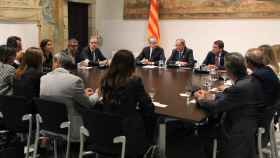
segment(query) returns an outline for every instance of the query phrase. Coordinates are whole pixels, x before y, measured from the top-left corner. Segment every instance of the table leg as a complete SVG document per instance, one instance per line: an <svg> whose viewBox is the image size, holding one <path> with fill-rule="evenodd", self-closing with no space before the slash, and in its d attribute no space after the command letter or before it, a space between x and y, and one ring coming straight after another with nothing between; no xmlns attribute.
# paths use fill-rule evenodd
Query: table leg
<svg viewBox="0 0 280 158"><path fill-rule="evenodd" d="M160 122L159 125L159 129L158 142L160 153L160 157L162 158L166 158L166 124L164 120Z"/></svg>

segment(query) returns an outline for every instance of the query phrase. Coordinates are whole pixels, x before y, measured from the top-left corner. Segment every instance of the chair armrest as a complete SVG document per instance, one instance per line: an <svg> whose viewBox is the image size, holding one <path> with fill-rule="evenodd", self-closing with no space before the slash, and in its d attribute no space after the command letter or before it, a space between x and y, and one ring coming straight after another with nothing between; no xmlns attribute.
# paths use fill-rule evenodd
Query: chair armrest
<svg viewBox="0 0 280 158"><path fill-rule="evenodd" d="M261 135L265 133L265 129L263 127L259 127L258 130L258 135Z"/></svg>
<svg viewBox="0 0 280 158"><path fill-rule="evenodd" d="M80 132L83 136L84 135L88 137L89 135L89 131L83 126L81 126L80 128Z"/></svg>
<svg viewBox="0 0 280 158"><path fill-rule="evenodd" d="M121 158L125 158L125 154L126 144L126 137L124 136L117 136L119 137L115 137L113 140L113 143L121 143L122 145Z"/></svg>
<svg viewBox="0 0 280 158"><path fill-rule="evenodd" d="M60 124L60 128L63 128L61 129L65 128L69 128L71 124L69 120L68 122L63 122Z"/></svg>
<svg viewBox="0 0 280 158"><path fill-rule="evenodd" d="M117 136L119 137L115 137L113 140L113 143L126 143L126 137L124 136Z"/></svg>
<svg viewBox="0 0 280 158"><path fill-rule="evenodd" d="M32 118L32 114L27 114L23 116L22 119L24 121L31 120Z"/></svg>

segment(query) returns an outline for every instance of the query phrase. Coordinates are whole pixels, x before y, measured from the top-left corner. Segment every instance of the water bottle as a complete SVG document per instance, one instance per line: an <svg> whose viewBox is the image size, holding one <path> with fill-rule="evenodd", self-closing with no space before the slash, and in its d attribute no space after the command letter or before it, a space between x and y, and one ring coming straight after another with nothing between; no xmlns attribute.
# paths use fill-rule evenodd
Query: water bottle
<svg viewBox="0 0 280 158"><path fill-rule="evenodd" d="M163 60L159 60L159 67L163 67L164 65L164 64Z"/></svg>

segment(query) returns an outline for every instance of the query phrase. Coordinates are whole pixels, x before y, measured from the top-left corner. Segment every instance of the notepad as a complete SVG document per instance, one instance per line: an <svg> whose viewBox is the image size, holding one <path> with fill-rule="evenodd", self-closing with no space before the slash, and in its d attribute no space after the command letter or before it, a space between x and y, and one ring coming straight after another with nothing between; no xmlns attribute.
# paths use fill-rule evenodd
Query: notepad
<svg viewBox="0 0 280 158"><path fill-rule="evenodd" d="M162 108L165 108L169 105L158 103L160 102L153 102L154 106Z"/></svg>

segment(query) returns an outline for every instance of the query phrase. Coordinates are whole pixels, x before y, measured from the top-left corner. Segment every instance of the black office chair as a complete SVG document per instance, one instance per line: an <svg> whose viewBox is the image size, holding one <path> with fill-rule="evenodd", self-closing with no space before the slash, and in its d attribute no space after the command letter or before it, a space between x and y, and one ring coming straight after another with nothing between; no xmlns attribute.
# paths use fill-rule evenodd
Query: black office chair
<svg viewBox="0 0 280 158"><path fill-rule="evenodd" d="M27 135L27 142L25 154L26 154L25 158L29 157L30 150L30 146L32 130L32 114L34 110L33 105L32 107L32 102L24 97L14 96L0 96L1 112L0 117L2 117L3 124L5 129L9 132L13 133L20 134L23 138L26 133ZM27 122L21 122L23 121L29 121ZM5 131L1 130L3 131L1 132L7 132Z"/></svg>
<svg viewBox="0 0 280 158"><path fill-rule="evenodd" d="M122 118L118 116L93 110L82 108L84 109L80 109L84 123L84 125L80 129L80 137L81 141L79 158L94 153L97 155L112 156L121 156L121 158L125 157L126 142L126 138L122 132ZM87 147L90 151L84 152L84 136L88 136L87 141L88 147Z"/></svg>
<svg viewBox="0 0 280 158"><path fill-rule="evenodd" d="M67 141L66 154L66 158L69 158L70 146L70 138L71 132L70 134L71 125L70 121L68 119L68 113L67 108L64 104L44 99L35 98L34 100L38 113L37 115L36 113L36 129L35 144L35 148L33 156L33 158L36 158L36 156L38 148L38 143L40 138L40 134L46 135L54 139L54 157L57 158L57 139L62 139Z"/></svg>

